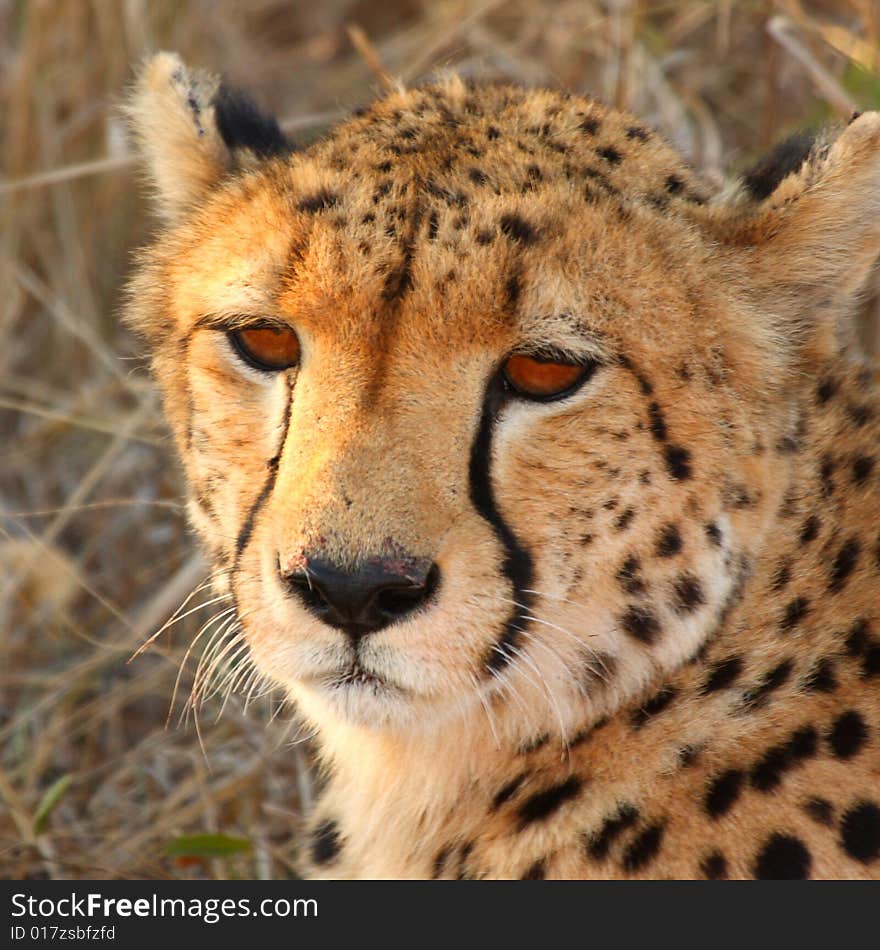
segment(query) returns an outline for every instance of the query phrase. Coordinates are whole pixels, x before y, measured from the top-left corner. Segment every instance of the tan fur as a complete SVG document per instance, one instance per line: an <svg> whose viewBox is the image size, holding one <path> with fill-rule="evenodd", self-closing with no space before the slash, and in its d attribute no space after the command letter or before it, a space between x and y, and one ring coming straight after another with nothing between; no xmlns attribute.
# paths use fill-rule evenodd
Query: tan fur
<svg viewBox="0 0 880 950"><path fill-rule="evenodd" d="M880 672L880 412L875 381L848 345L848 306L880 251L880 114L860 116L762 202L712 193L669 147L630 116L560 93L446 83L390 95L304 152L231 171L207 127L208 153L168 102L185 79L166 57L146 68L131 112L163 203L179 216L145 251L130 287L129 318L150 343L167 413L192 487L192 516L237 611L253 662L264 676L285 688L314 728L328 776L303 864L310 874L334 877L519 877L880 876L880 854L859 855L880 820ZM289 597L278 574L316 553L343 566L399 552L439 564L442 581L433 604L362 640L357 663L386 683L338 683L355 660L351 644ZM603 364L581 389L556 403L507 400L498 412L487 457L472 458L489 380L508 354L539 346L599 359ZM303 347L300 368L263 378L235 357L224 331L269 317L295 328ZM521 632L506 647L501 635L515 607L504 539L475 501L474 477L484 468L497 513L533 566Z"/></svg>

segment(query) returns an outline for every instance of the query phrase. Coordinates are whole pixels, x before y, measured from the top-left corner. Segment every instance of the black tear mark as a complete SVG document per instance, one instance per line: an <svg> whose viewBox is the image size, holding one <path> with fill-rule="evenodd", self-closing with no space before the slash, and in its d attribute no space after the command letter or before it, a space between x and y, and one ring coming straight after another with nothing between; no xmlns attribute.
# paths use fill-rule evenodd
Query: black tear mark
<svg viewBox="0 0 880 950"><path fill-rule="evenodd" d="M480 516L488 523L503 549L502 572L512 586L513 600L519 605L513 608L496 643L490 648L483 664L484 671L491 676L506 667L513 658L513 651L528 623L528 616L535 596L528 592L533 586L533 564L531 555L519 542L503 518L497 506L492 488L491 477L492 438L496 421L506 399L497 375L487 385L481 417L471 450L469 464L470 499Z"/></svg>
<svg viewBox="0 0 880 950"><path fill-rule="evenodd" d="M292 383L288 383L287 398L281 430L281 435L275 455L266 462L268 474L261 490L248 512L236 541L235 558L236 570L239 561L251 537L257 516L272 492L276 481L280 460L287 438L290 423L293 397L292 392Z"/></svg>

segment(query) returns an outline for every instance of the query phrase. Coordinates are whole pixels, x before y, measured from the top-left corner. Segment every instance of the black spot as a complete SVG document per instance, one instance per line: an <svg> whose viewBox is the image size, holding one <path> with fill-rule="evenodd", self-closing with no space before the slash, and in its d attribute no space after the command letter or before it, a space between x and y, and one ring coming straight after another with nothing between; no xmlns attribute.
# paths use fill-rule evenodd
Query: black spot
<svg viewBox="0 0 880 950"><path fill-rule="evenodd" d="M542 858L534 862L520 877L521 880L544 880L546 874L545 859Z"/></svg>
<svg viewBox="0 0 880 950"><path fill-rule="evenodd" d="M221 83L213 100L217 128L227 148L248 148L261 158L267 158L292 152L292 146L286 138L274 118L262 112L244 91L230 89Z"/></svg>
<svg viewBox="0 0 880 950"><path fill-rule="evenodd" d="M545 732L534 737L530 740L524 743L518 750L518 754L523 755L528 755L543 748L550 740L550 734Z"/></svg>
<svg viewBox="0 0 880 950"><path fill-rule="evenodd" d="M524 773L515 777L501 788L493 798L489 811L496 811L504 804L511 799L522 785L526 777Z"/></svg>
<svg viewBox="0 0 880 950"><path fill-rule="evenodd" d="M508 307L512 309L516 307L521 293L521 285L518 273L513 273L508 278L505 284L505 296L507 301Z"/></svg>
<svg viewBox="0 0 880 950"><path fill-rule="evenodd" d="M703 877L709 880L719 880L728 878L728 871L726 857L719 851L714 851L705 857L700 864L700 871Z"/></svg>
<svg viewBox="0 0 880 950"><path fill-rule="evenodd" d="M710 522L704 527L708 538L715 546L721 546L723 538L721 530L715 522Z"/></svg>
<svg viewBox="0 0 880 950"><path fill-rule="evenodd" d="M764 157L745 173L743 180L746 189L753 199L761 201L770 196L787 176L799 170L809 155L814 143L815 137L814 133L800 131L780 142L768 155Z"/></svg>
<svg viewBox="0 0 880 950"><path fill-rule="evenodd" d="M638 576L640 569L640 563L638 558L634 556L628 556L618 571L616 576L618 581L629 594L638 594L644 592L645 586L644 581Z"/></svg>
<svg viewBox="0 0 880 950"><path fill-rule="evenodd" d="M449 858L452 852L452 845L447 845L438 852L434 859L431 876L433 880L439 879L443 873Z"/></svg>
<svg viewBox="0 0 880 950"><path fill-rule="evenodd" d="M494 239L494 234L492 231L485 229L480 229L476 235L476 240L478 244L484 246L490 244Z"/></svg>
<svg viewBox="0 0 880 950"><path fill-rule="evenodd" d="M820 404L825 404L834 396L838 389L838 384L836 380L829 378L820 382L817 388L817 402Z"/></svg>
<svg viewBox="0 0 880 950"><path fill-rule="evenodd" d="M532 795L523 802L518 811L520 830L533 822L544 820L553 814L564 804L574 798L580 793L583 783L577 776L571 776L564 782L550 787Z"/></svg>
<svg viewBox="0 0 880 950"><path fill-rule="evenodd" d="M868 622L865 618L860 618L855 621L848 634L845 644L846 649L849 655L855 657L859 656L865 652L869 645L870 626Z"/></svg>
<svg viewBox="0 0 880 950"><path fill-rule="evenodd" d="M616 518L614 525L617 531L623 531L630 525L636 513L635 508L629 507Z"/></svg>
<svg viewBox="0 0 880 950"><path fill-rule="evenodd" d="M620 163L623 157L619 151L612 146L603 146L595 148L596 154L613 165L616 165Z"/></svg>
<svg viewBox="0 0 880 950"><path fill-rule="evenodd" d="M633 637L643 643L650 644L656 639L660 632L660 626L654 614L648 609L641 607L632 607L621 617L621 623L625 631Z"/></svg>
<svg viewBox="0 0 880 950"><path fill-rule="evenodd" d="M510 238L525 245L529 245L533 243L537 240L537 234L532 225L527 222L517 214L509 213L501 217L499 223L502 232Z"/></svg>
<svg viewBox="0 0 880 950"><path fill-rule="evenodd" d="M383 198L389 194L394 184L389 180L380 184L375 190L372 197L374 204L378 204L381 200Z"/></svg>
<svg viewBox="0 0 880 950"><path fill-rule="evenodd" d="M824 692L829 693L834 691L838 685L835 677L833 660L823 657L808 674L803 683L804 690L811 692Z"/></svg>
<svg viewBox="0 0 880 950"><path fill-rule="evenodd" d="M383 299L390 302L397 300L413 288L410 255L408 251L400 265L388 272L384 281L382 295Z"/></svg>
<svg viewBox="0 0 880 950"><path fill-rule="evenodd" d="M854 424L860 428L867 424L873 416L873 410L868 405L851 405L847 405L847 413Z"/></svg>
<svg viewBox="0 0 880 950"><path fill-rule="evenodd" d="M820 466L820 478L822 493L824 497L828 498L833 494L835 487L832 476L835 468L834 462L828 455L824 456Z"/></svg>
<svg viewBox="0 0 880 950"><path fill-rule="evenodd" d="M467 868L467 862L474 848L474 842L470 841L465 843L459 848L458 859L458 868L456 875L456 880L466 880L473 879Z"/></svg>
<svg viewBox="0 0 880 950"><path fill-rule="evenodd" d="M872 643L865 651L862 661L862 672L865 677L871 677L876 675L880 675L880 643Z"/></svg>
<svg viewBox="0 0 880 950"><path fill-rule="evenodd" d="M499 138L500 134L499 130L493 126L489 126L486 131L487 138L490 140L494 140Z"/></svg>
<svg viewBox="0 0 880 950"><path fill-rule="evenodd" d="M318 865L323 865L332 862L338 855L341 849L341 842L336 822L331 819L325 819L313 830L311 838L311 856L314 863Z"/></svg>
<svg viewBox="0 0 880 950"><path fill-rule="evenodd" d="M677 696L678 690L671 686L665 686L642 706L634 711L631 716L631 723L634 729L640 729L651 718L657 715L667 708Z"/></svg>
<svg viewBox="0 0 880 950"><path fill-rule="evenodd" d="M688 480L691 476L690 453L688 449L675 445L667 445L664 450L665 459L668 471L671 477L676 480Z"/></svg>
<svg viewBox="0 0 880 950"><path fill-rule="evenodd" d="M827 737L828 744L834 756L841 759L850 759L859 753L869 737L869 729L864 719L858 711L850 710L836 719Z"/></svg>
<svg viewBox="0 0 880 950"><path fill-rule="evenodd" d="M875 461L872 457L860 456L854 460L852 465L853 481L857 484L863 484L869 477L874 467Z"/></svg>
<svg viewBox="0 0 880 950"><path fill-rule="evenodd" d="M805 879L809 877L811 865L811 856L805 845L796 837L780 833L775 833L770 836L757 857L754 868L754 877L763 880L784 880Z"/></svg>
<svg viewBox="0 0 880 950"><path fill-rule="evenodd" d="M701 690L704 695L730 687L741 673L743 664L740 656L733 656L716 663Z"/></svg>
<svg viewBox="0 0 880 950"><path fill-rule="evenodd" d="M750 777L752 786L759 791L767 792L778 786L784 774L802 760L813 756L817 752L818 734L812 726L806 726L795 732L788 742L770 748L752 769Z"/></svg>
<svg viewBox="0 0 880 950"><path fill-rule="evenodd" d="M335 206L338 200L338 196L326 189L324 189L302 198L299 202L297 206L300 211L307 213L316 213L320 211L326 210Z"/></svg>
<svg viewBox="0 0 880 950"><path fill-rule="evenodd" d="M574 735L569 743L569 748L574 748L587 742L593 735L597 731L601 729L608 723L608 717L602 717L593 723L582 728Z"/></svg>
<svg viewBox="0 0 880 950"><path fill-rule="evenodd" d="M817 537L821 527L821 522L817 516L811 515L806 521L803 526L799 538L800 544L805 545L813 541Z"/></svg>
<svg viewBox="0 0 880 950"><path fill-rule="evenodd" d="M780 628L785 631L789 630L798 625L809 611L810 603L808 599L803 597L797 597L786 606L784 615L780 623Z"/></svg>
<svg viewBox="0 0 880 950"><path fill-rule="evenodd" d="M678 194L684 187L684 183L678 175L673 174L668 176L665 183L667 191L671 194Z"/></svg>
<svg viewBox="0 0 880 950"><path fill-rule="evenodd" d="M860 542L856 539L850 538L844 544L836 556L832 565L829 586L830 592L837 593L842 590L856 566L861 548Z"/></svg>
<svg viewBox="0 0 880 950"><path fill-rule="evenodd" d="M745 709L750 710L758 708L765 704L770 694L782 686L789 679L794 667L793 661L785 660L769 671L763 676L758 686L744 693L742 702Z"/></svg>
<svg viewBox="0 0 880 950"><path fill-rule="evenodd" d="M665 420L661 409L658 403L653 401L649 404L650 422L650 426L652 434L657 441L665 441L667 437L667 430Z"/></svg>
<svg viewBox="0 0 880 950"><path fill-rule="evenodd" d="M733 806L740 796L744 775L742 771L735 769L731 769L726 771L711 783L704 797L704 809L711 818L715 819L727 813Z"/></svg>
<svg viewBox="0 0 880 950"><path fill-rule="evenodd" d="M692 612L705 603L705 598L700 581L691 574L683 574L674 583L675 601L675 610L686 613Z"/></svg>
<svg viewBox="0 0 880 950"><path fill-rule="evenodd" d="M631 126L626 128L626 137L632 140L647 141L650 137L649 131L639 126Z"/></svg>
<svg viewBox="0 0 880 950"><path fill-rule="evenodd" d="M787 586L791 579L791 571L790 564L786 562L780 565L771 583L771 589L775 592L780 592Z"/></svg>
<svg viewBox="0 0 880 950"><path fill-rule="evenodd" d="M428 217L428 240L431 241L435 240L438 232L438 214L436 209L432 209Z"/></svg>
<svg viewBox="0 0 880 950"><path fill-rule="evenodd" d="M642 868L656 857L660 849L664 832L663 824L655 823L641 832L629 846L624 853L623 862L623 868L631 873Z"/></svg>
<svg viewBox="0 0 880 950"><path fill-rule="evenodd" d="M586 133L592 135L596 134L600 126L600 120L593 117L583 117L579 124L579 128Z"/></svg>
<svg viewBox="0 0 880 950"><path fill-rule="evenodd" d="M468 170L468 177L474 184L483 185L488 181L487 177L484 172L477 168L472 168Z"/></svg>
<svg viewBox="0 0 880 950"><path fill-rule="evenodd" d="M671 557L676 554L681 550L681 535L678 529L678 525L668 524L660 531L660 535L657 539L657 557Z"/></svg>
<svg viewBox="0 0 880 950"><path fill-rule="evenodd" d="M880 857L880 807L873 802L861 801L845 812L841 820L841 840L843 848L849 856L863 863L869 863Z"/></svg>
<svg viewBox="0 0 880 950"><path fill-rule="evenodd" d="M586 843L588 855L597 860L602 860L607 856L611 846L623 831L634 824L638 820L639 814L638 810L630 804L624 802L615 815L606 818L598 832L588 836Z"/></svg>
<svg viewBox="0 0 880 950"><path fill-rule="evenodd" d="M834 810L832 804L827 800L819 797L807 800L804 804L804 809L811 818L818 823L827 826L833 825L834 818L833 816Z"/></svg>

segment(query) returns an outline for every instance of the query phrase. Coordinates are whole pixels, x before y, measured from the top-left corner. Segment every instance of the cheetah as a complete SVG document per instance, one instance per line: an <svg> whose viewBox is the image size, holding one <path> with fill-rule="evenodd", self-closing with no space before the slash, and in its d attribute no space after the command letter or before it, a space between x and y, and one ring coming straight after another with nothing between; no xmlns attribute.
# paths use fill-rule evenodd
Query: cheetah
<svg viewBox="0 0 880 950"><path fill-rule="evenodd" d="M145 341L189 487L189 512L257 672L284 691L313 731L325 782L302 841L303 872L315 878L880 878L880 405L875 372L856 347L851 308L880 253L880 112L866 113L814 137L793 139L725 188L702 181L672 147L635 117L572 94L451 78L386 95L301 151L247 97L166 52L145 63L127 102L127 114L154 193L160 223L129 282L125 317Z"/></svg>

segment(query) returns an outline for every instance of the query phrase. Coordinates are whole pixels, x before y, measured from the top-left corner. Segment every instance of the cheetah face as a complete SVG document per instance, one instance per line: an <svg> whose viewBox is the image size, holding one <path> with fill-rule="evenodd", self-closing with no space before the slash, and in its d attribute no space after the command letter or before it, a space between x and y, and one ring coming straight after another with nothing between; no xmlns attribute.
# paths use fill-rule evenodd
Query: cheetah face
<svg viewBox="0 0 880 950"><path fill-rule="evenodd" d="M130 314L152 345L155 368L192 491L191 516L217 569L218 587L231 597L255 665L319 724L341 719L377 728L418 731L450 717L486 716L500 729L525 734L549 720L570 734L588 714L611 711L660 670L682 664L711 636L749 566L779 492L768 441L785 437L792 425L779 387L790 359L747 292L747 266L717 245L705 192L676 154L628 117L580 100L500 88L474 91L457 82L390 97L304 153L290 154L273 123L223 103L209 79L187 73L167 54L148 67L132 105L136 128L150 159L168 226L144 255L130 289Z"/></svg>

